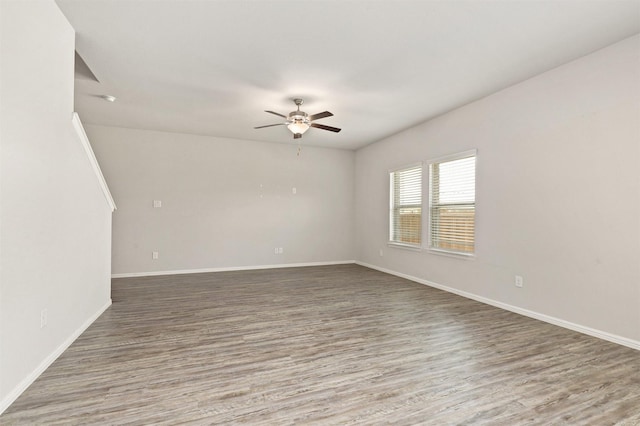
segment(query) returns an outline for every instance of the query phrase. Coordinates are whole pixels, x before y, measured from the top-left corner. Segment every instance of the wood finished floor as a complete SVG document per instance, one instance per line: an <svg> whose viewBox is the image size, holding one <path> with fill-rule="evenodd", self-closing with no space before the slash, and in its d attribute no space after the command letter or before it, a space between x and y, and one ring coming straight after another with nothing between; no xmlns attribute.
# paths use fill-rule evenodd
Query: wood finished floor
<svg viewBox="0 0 640 426"><path fill-rule="evenodd" d="M240 424L263 425L315 424L320 425L388 424L411 425L487 424L494 425L640 425L640 352L632 350L356 265L117 279L113 283L113 305L0 417L0 424Z"/></svg>

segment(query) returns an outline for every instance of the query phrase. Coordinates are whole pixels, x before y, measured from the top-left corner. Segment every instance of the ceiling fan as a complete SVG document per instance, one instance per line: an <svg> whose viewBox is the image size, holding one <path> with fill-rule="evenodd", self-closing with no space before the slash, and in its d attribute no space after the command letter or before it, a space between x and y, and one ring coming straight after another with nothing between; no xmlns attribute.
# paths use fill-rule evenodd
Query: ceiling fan
<svg viewBox="0 0 640 426"><path fill-rule="evenodd" d="M321 112L316 114L310 115L300 110L300 105L302 105L304 101L298 98L293 100L297 106L297 110L290 112L287 116L273 111L265 110L265 112L279 116L286 119L285 122L275 124L253 127L256 129L284 125L286 125L293 134L294 139L298 139L311 127L330 131L338 133L342 129L315 123L315 120L332 116L334 115L328 111Z"/></svg>

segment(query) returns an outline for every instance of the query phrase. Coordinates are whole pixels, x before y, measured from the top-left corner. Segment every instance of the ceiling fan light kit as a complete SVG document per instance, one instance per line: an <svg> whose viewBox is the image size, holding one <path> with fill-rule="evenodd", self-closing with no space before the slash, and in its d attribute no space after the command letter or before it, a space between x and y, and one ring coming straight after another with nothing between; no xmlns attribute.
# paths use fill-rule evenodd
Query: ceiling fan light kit
<svg viewBox="0 0 640 426"><path fill-rule="evenodd" d="M287 116L273 111L265 110L265 112L279 116L286 119L284 123L280 123L255 127L257 129L282 125L286 125L289 130L293 133L293 139L299 139L311 127L313 127L334 132L340 132L341 129L314 123L314 120L332 116L334 115L328 111L326 111L309 116L306 112L300 110L300 105L302 105L304 101L298 98L293 100L297 107L297 110L290 112Z"/></svg>

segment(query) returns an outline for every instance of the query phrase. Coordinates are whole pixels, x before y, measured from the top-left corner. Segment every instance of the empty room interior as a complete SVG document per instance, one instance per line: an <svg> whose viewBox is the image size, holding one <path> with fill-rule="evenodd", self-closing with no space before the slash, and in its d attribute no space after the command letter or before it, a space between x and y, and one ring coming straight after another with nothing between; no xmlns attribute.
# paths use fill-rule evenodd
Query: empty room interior
<svg viewBox="0 0 640 426"><path fill-rule="evenodd" d="M640 425L640 0L461 1L133 0L1 0L0 142L0 423L8 425L55 424L351 424Z"/></svg>

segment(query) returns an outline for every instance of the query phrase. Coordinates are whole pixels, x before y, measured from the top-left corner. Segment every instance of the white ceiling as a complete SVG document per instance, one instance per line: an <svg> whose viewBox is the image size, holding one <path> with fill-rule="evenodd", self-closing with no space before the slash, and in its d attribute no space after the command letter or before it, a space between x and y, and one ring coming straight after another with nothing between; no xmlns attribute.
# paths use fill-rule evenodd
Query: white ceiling
<svg viewBox="0 0 640 426"><path fill-rule="evenodd" d="M470 1L360 1L136 0L56 0L77 33L77 50L101 83L85 78L76 79L76 109L85 123L198 134L263 141L293 143L292 136L284 126L256 130L252 127L280 122L280 118L262 111L271 110L287 114L296 108L291 99L301 96L306 101L302 109L310 114L328 110L335 115L317 122L344 129L338 134L311 128L301 140L303 144L337 148L356 149L640 32L640 0ZM117 96L117 102L108 103L97 96L105 94Z"/></svg>

